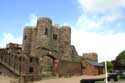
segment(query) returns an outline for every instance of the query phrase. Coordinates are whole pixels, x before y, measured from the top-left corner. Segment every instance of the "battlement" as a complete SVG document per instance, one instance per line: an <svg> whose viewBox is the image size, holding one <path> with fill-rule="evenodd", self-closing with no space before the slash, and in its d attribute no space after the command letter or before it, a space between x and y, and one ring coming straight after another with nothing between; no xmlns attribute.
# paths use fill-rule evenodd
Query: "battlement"
<svg viewBox="0 0 125 83"><path fill-rule="evenodd" d="M83 53L82 57L83 59L87 59L95 61L98 61L97 56L97 54L93 52L94 53Z"/></svg>
<svg viewBox="0 0 125 83"><path fill-rule="evenodd" d="M22 46L21 44L13 43L8 43L6 46L6 48L20 48L21 50Z"/></svg>
<svg viewBox="0 0 125 83"><path fill-rule="evenodd" d="M66 26L54 25L52 24L52 20L46 17L39 17L37 21L37 22L36 26L25 26L24 30L23 39L23 43L22 45L14 43L11 43L7 44L6 48L0 48L0 63L6 68L2 70L0 69L3 73L8 73L9 76L13 75L16 77L20 77L24 79L24 83L28 82L41 80L41 78L53 76L57 76L74 75L81 75L83 70L83 74L84 72L85 74L84 70L89 68L86 68L88 63L83 61L83 60L92 60L90 61L89 61L90 65L89 66L93 65L92 63L91 65L91 61L97 61L97 54L95 53L84 53L82 57L78 56L77 49L76 51L75 46L71 45L71 30L70 26ZM92 70L97 70L96 73L98 73L98 69L97 68ZM90 73L92 73L94 72L91 70L89 70L93 72ZM95 65L93 66L98 66L96 65L94 64ZM95 67L92 66L94 69ZM86 70L87 71L88 73L88 70Z"/></svg>
<svg viewBox="0 0 125 83"><path fill-rule="evenodd" d="M46 17L39 17L37 21L37 26L34 27L30 26L26 26L24 29L23 44L23 49L24 53L28 54L30 56L41 56L38 54L41 54L41 50L43 48L50 50L52 50L58 52L60 51L58 50L62 50L63 51L65 49L69 50L69 46L71 45L71 28L68 26L64 26L54 25L52 24L52 20ZM67 57L69 54L70 53L67 53ZM39 49L40 51L38 51Z"/></svg>
<svg viewBox="0 0 125 83"><path fill-rule="evenodd" d="M46 17L39 17L37 20L37 27L41 25L42 24L51 24L52 26L52 22L51 19L50 19Z"/></svg>

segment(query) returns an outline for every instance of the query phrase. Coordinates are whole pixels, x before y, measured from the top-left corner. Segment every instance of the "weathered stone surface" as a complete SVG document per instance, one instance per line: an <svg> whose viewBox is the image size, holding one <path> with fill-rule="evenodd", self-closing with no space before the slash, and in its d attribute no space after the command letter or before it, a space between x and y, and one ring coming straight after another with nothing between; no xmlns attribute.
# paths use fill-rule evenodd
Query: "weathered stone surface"
<svg viewBox="0 0 125 83"><path fill-rule="evenodd" d="M36 26L25 26L24 31L23 39L23 43L21 47L19 44L9 43L6 48L0 50L0 59L1 63L7 67L9 69L15 74L18 76L24 77L25 81L34 81L39 79L40 81L41 76L49 76L56 75L60 72L58 72L59 61L61 64L61 61L70 61L70 64L79 57L75 49L75 47L72 47L71 42L71 29L69 26L65 26L53 25L51 19L45 17L41 17L39 18L38 18ZM68 70L70 67L68 64ZM65 66L61 67L65 69ZM34 77L37 76L37 78Z"/></svg>
<svg viewBox="0 0 125 83"><path fill-rule="evenodd" d="M92 60L98 62L97 54L95 53L83 53L82 58L83 59L87 59Z"/></svg>
<svg viewBox="0 0 125 83"><path fill-rule="evenodd" d="M90 55L90 57L89 57L85 55L85 56L81 58L78 54L74 46L72 45L71 44L71 29L69 26L65 26L53 25L51 19L45 17L42 17L38 18L36 26L27 26L24 28L23 43L22 45L17 44L13 43L9 43L6 48L0 49L0 63L11 72L9 75L17 77L17 76L24 80L24 82L27 82L41 80L41 78L52 76L57 76L69 74L75 75L76 74L81 74L81 69L82 71L81 64L81 60L84 58L88 58L93 60L97 60L97 55L95 54ZM5 68L1 68L0 71L3 72L1 71L5 72L7 70L3 71L4 69Z"/></svg>

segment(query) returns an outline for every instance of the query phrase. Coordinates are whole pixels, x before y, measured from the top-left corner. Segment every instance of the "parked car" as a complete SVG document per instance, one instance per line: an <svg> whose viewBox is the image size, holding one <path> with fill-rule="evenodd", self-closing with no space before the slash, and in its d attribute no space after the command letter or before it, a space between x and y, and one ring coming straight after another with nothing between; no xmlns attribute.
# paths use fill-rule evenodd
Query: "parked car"
<svg viewBox="0 0 125 83"><path fill-rule="evenodd" d="M117 75L121 78L125 78L125 70L117 70L113 71L118 74Z"/></svg>
<svg viewBox="0 0 125 83"><path fill-rule="evenodd" d="M118 81L118 74L116 73L108 73L108 80L109 82L112 78L114 81Z"/></svg>

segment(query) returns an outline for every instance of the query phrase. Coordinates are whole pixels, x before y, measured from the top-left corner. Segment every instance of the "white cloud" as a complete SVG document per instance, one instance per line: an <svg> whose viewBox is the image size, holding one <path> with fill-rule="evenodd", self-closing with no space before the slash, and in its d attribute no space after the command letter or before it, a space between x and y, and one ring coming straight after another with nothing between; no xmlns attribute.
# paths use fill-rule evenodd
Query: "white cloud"
<svg viewBox="0 0 125 83"><path fill-rule="evenodd" d="M6 32L2 34L4 35L3 36L0 42L0 47L3 47L1 48L6 47L6 44L12 42L10 43L15 43L22 44L22 37L17 37L15 36L11 33ZM24 26L36 26L38 16L37 16L33 14L32 13L29 17L29 18L28 22L25 23L22 29L25 29L24 28ZM22 31L23 31L24 30L22 30Z"/></svg>
<svg viewBox="0 0 125 83"><path fill-rule="evenodd" d="M117 9L123 7L125 7L125 0L78 0L81 6L79 7L81 7L83 11L92 12L105 12Z"/></svg>
<svg viewBox="0 0 125 83"><path fill-rule="evenodd" d="M119 8L124 7L125 7L125 0L78 0L80 4L81 10L82 10L81 14L76 22L77 23L71 26L75 27L72 31L72 44L75 45L75 46L77 50L80 55L83 53L90 52L95 52L98 54L99 62L102 61L107 60L111 60L115 59L116 56L123 50L125 50L125 43L124 45L125 39L125 33L120 32L116 32L115 28L122 27L121 25L122 25L121 21L118 21L123 18L124 18L122 13L124 12L119 11ZM116 27L113 26L117 25L116 26Z"/></svg>
<svg viewBox="0 0 125 83"><path fill-rule="evenodd" d="M100 21L93 19L87 15L85 14L81 14L83 15L79 16L77 21L75 27L82 28L83 28L84 31L89 31L89 30L101 28L100 26L101 22L102 21Z"/></svg>
<svg viewBox="0 0 125 83"><path fill-rule="evenodd" d="M125 39L125 33L118 33L114 34L112 33L102 34L94 32L83 32L85 31L78 29L80 30L73 29L72 32L72 44L75 45L76 48L79 54L80 54L88 52L96 52L98 54L99 58L99 62L104 61L106 58L106 60L110 60L115 59L115 58L121 51L125 49L125 43L124 45Z"/></svg>
<svg viewBox="0 0 125 83"><path fill-rule="evenodd" d="M6 47L6 44L12 42L12 43L16 43L21 44L22 42L22 38L20 37L15 37L13 34L9 33L3 33L3 37L0 42L0 46L3 47L1 48Z"/></svg>
<svg viewBox="0 0 125 83"><path fill-rule="evenodd" d="M89 32L92 30L97 30L101 29L103 30L108 24L107 23L111 24L112 23L113 23L122 16L121 15L120 13L113 13L106 15L101 16L95 15L89 16L88 13L84 13L82 12L81 16L79 16L77 21L75 25L71 25L76 28L72 28L72 44L75 45L75 46L77 50L80 55L83 53L90 52L94 52L98 53L99 59L99 61L104 61L104 59L110 60L115 59L115 58L121 51L125 49L125 43L124 45L125 39L125 33L113 33L113 31L99 32ZM0 41L0 45L1 47L5 47L6 44L10 42L19 43L21 44L22 42L22 38L20 37L15 37L13 34L9 33L5 33L4 32L2 41ZM25 25L31 26L35 26L37 21L38 16L32 14L29 18L29 23L28 21ZM118 23L119 26L121 26L121 23ZM69 25L69 24L70 23L66 24Z"/></svg>
<svg viewBox="0 0 125 83"><path fill-rule="evenodd" d="M120 13L111 13L107 15L97 16L99 15L89 15L85 13L82 13L81 16L78 17L78 20L77 20L75 25L74 26L78 28L81 28L85 31L94 31L92 30L97 31L95 30L100 31L102 31L107 28L116 28L111 25L115 23L118 24L120 24L115 21L117 21L121 18L123 18L122 14ZM108 26L110 27L107 27Z"/></svg>
<svg viewBox="0 0 125 83"><path fill-rule="evenodd" d="M32 13L29 17L29 21L27 23L26 22L24 26L36 26L38 16L37 16L33 14Z"/></svg>
<svg viewBox="0 0 125 83"><path fill-rule="evenodd" d="M2 34L4 35L3 36L0 42L0 47L6 47L6 44L12 42L10 43L15 43L22 44L22 37L17 37L15 36L11 33L6 32ZM37 16L33 14L32 13L29 17L29 21L25 23L22 29L25 29L24 28L24 26L36 26L36 24L38 16ZM24 30L22 30L22 31L23 31Z"/></svg>

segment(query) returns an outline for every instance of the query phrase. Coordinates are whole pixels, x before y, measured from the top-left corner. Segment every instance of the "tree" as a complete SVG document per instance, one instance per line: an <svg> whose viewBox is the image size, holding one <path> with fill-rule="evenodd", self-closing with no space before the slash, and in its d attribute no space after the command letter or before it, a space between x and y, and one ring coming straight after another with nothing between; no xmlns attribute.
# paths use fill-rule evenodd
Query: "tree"
<svg viewBox="0 0 125 83"><path fill-rule="evenodd" d="M107 65L107 70L108 72L112 72L113 70L113 66L112 62L108 61L106 61ZM105 62L103 62L101 63L105 65Z"/></svg>
<svg viewBox="0 0 125 83"><path fill-rule="evenodd" d="M116 68L121 70L125 70L125 50L123 50L123 51L119 53L119 54L116 58L115 62Z"/></svg>
<svg viewBox="0 0 125 83"><path fill-rule="evenodd" d="M112 72L113 70L113 66L112 62L108 61L107 62L107 68L108 72Z"/></svg>

